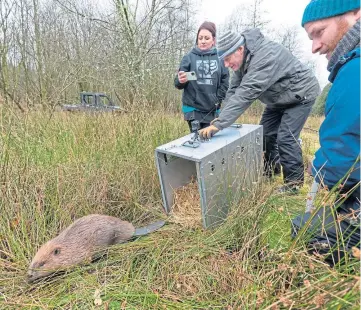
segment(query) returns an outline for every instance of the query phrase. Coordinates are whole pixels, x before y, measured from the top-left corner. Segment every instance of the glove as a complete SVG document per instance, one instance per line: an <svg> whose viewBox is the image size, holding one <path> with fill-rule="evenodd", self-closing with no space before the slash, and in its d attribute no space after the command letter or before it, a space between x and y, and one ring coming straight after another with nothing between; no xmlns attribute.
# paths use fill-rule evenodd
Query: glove
<svg viewBox="0 0 361 310"><path fill-rule="evenodd" d="M210 125L210 126L203 129L199 131L199 135L201 139L205 139L205 140L209 139L215 134L219 131L219 129L213 125Z"/></svg>

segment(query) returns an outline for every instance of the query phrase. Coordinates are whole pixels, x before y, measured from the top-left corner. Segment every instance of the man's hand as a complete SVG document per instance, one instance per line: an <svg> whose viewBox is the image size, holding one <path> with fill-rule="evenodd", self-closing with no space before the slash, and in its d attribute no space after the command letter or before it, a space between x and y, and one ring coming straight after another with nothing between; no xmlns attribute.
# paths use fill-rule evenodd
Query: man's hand
<svg viewBox="0 0 361 310"><path fill-rule="evenodd" d="M178 79L181 84L183 84L187 82L188 82L187 76L185 72L183 71L179 71L178 74Z"/></svg>
<svg viewBox="0 0 361 310"><path fill-rule="evenodd" d="M203 129L199 131L200 138L203 139L209 139L215 134L219 131L219 129L213 125L210 125L210 126Z"/></svg>

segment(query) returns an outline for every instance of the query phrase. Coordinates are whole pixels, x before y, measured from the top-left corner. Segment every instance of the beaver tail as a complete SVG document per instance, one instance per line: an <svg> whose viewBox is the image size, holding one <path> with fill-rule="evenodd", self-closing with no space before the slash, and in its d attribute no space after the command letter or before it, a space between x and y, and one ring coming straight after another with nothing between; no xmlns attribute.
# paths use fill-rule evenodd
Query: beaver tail
<svg viewBox="0 0 361 310"><path fill-rule="evenodd" d="M158 221L156 222L155 222L143 227L137 228L136 227L134 235L135 237L139 236L143 236L153 232L159 229L165 225L165 221Z"/></svg>

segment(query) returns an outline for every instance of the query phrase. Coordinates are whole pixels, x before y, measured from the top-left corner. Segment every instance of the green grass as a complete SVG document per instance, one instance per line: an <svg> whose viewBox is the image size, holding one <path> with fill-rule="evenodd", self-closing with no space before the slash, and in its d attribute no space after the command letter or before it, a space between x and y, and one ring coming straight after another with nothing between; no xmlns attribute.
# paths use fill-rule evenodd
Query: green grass
<svg viewBox="0 0 361 310"><path fill-rule="evenodd" d="M359 309L359 263L353 263L344 268L332 270L312 256L307 256L301 246L291 248L290 233L290 218L303 209L308 185L298 196L282 196L273 194L273 189L280 181L262 184L252 193L247 201L242 201L224 224L215 230L207 231L197 228L191 229L169 222L161 231L128 243L111 247L105 251L104 257L94 263L80 266L50 280L31 285L25 281L27 268L39 245L52 238L76 218L91 213L101 213L120 217L139 225L161 218L167 218L162 211L160 188L154 157L154 148L188 133L188 127L179 115L164 115L156 111L121 115L102 114L94 115L57 112L52 115L42 112L19 114L3 108L0 112L0 191L1 198L0 237L0 309L263 309ZM305 157L310 156L317 146L317 136L304 132L303 136ZM94 305L95 290L100 290L102 306ZM310 126L317 129L321 119L309 119ZM242 122L257 122L258 117L244 116Z"/></svg>

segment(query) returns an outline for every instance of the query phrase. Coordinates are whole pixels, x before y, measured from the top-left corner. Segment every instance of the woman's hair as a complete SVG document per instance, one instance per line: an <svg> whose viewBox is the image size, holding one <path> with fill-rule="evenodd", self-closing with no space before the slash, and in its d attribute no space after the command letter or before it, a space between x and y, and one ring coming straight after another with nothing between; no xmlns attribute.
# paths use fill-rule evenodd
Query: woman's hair
<svg viewBox="0 0 361 310"><path fill-rule="evenodd" d="M198 30L197 35L196 41L198 41L198 36L200 31L203 29L208 30L212 35L214 39L216 36L216 27L214 23L213 22L205 21L200 26Z"/></svg>

